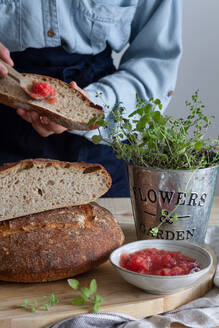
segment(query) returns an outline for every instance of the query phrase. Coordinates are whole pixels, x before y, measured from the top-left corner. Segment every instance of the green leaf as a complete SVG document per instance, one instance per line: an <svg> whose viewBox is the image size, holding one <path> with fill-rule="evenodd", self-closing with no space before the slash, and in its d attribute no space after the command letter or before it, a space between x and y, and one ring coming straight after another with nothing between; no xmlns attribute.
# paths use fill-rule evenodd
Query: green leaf
<svg viewBox="0 0 219 328"><path fill-rule="evenodd" d="M175 222L178 220L178 216L176 215L170 219L170 221Z"/></svg>
<svg viewBox="0 0 219 328"><path fill-rule="evenodd" d="M96 295L95 295L94 299L94 303L98 304L102 304L103 300L101 296L98 294Z"/></svg>
<svg viewBox="0 0 219 328"><path fill-rule="evenodd" d="M82 295L88 298L91 296L91 292L90 289L86 288L88 287L84 287L82 288L81 289Z"/></svg>
<svg viewBox="0 0 219 328"><path fill-rule="evenodd" d="M34 306L37 307L38 303L36 299L35 299L33 303Z"/></svg>
<svg viewBox="0 0 219 328"><path fill-rule="evenodd" d="M90 295L94 295L92 294L96 293L97 289L97 284L95 279L92 279L90 283Z"/></svg>
<svg viewBox="0 0 219 328"><path fill-rule="evenodd" d="M55 303L59 303L59 300L55 298L55 295L53 294L52 293L49 297L49 304L52 306L54 306Z"/></svg>
<svg viewBox="0 0 219 328"><path fill-rule="evenodd" d="M155 123L159 123L161 116L160 112L158 111L154 111L151 115Z"/></svg>
<svg viewBox="0 0 219 328"><path fill-rule="evenodd" d="M166 216L166 211L167 210L163 209L161 211L162 216Z"/></svg>
<svg viewBox="0 0 219 328"><path fill-rule="evenodd" d="M74 289L75 290L77 290L79 285L79 281L75 279L67 279L67 281L70 287Z"/></svg>
<svg viewBox="0 0 219 328"><path fill-rule="evenodd" d="M99 117L93 117L93 118L89 120L88 125L90 125L94 123L98 118Z"/></svg>
<svg viewBox="0 0 219 328"><path fill-rule="evenodd" d="M177 155L178 154L179 155L185 153L186 149L185 146L184 148L178 149Z"/></svg>
<svg viewBox="0 0 219 328"><path fill-rule="evenodd" d="M146 124L150 122L150 118L149 115L145 115L141 117L136 125L137 132L138 131L140 131L144 129L146 125Z"/></svg>
<svg viewBox="0 0 219 328"><path fill-rule="evenodd" d="M99 311L100 305L101 304L95 303L93 306L93 312L96 313Z"/></svg>
<svg viewBox="0 0 219 328"><path fill-rule="evenodd" d="M72 304L75 305L80 306L85 304L85 300L83 296L81 295L76 297L72 300Z"/></svg>
<svg viewBox="0 0 219 328"><path fill-rule="evenodd" d="M125 122L124 125L124 129L129 130L133 129L132 128L132 127L131 123L127 122Z"/></svg>
<svg viewBox="0 0 219 328"><path fill-rule="evenodd" d="M98 144L102 141L102 137L99 135L96 135L92 136L92 141L94 144Z"/></svg>
<svg viewBox="0 0 219 328"><path fill-rule="evenodd" d="M151 229L150 232L153 236L157 236L159 230L158 227L155 227Z"/></svg>
<svg viewBox="0 0 219 328"><path fill-rule="evenodd" d="M97 125L100 126L104 126L105 124L105 123L104 119L100 119L97 121Z"/></svg>
<svg viewBox="0 0 219 328"><path fill-rule="evenodd" d="M31 306L30 308L31 312L36 312L36 307L35 306Z"/></svg>
<svg viewBox="0 0 219 328"><path fill-rule="evenodd" d="M28 305L29 301L28 299L25 299L23 305L25 307Z"/></svg>
<svg viewBox="0 0 219 328"><path fill-rule="evenodd" d="M52 302L56 301L55 300L55 298L54 294L52 294L49 296L49 300Z"/></svg>
<svg viewBox="0 0 219 328"><path fill-rule="evenodd" d="M204 142L200 141L196 143L195 144L194 146L195 150L199 151L197 150L200 150L203 146Z"/></svg>
<svg viewBox="0 0 219 328"><path fill-rule="evenodd" d="M48 304L45 304L44 307L46 311L49 311L49 307Z"/></svg>
<svg viewBox="0 0 219 328"><path fill-rule="evenodd" d="M154 102L156 105L160 105L161 103L160 99L155 99Z"/></svg>
<svg viewBox="0 0 219 328"><path fill-rule="evenodd" d="M134 111L130 114L129 115L128 117L132 117L138 114L138 115L142 116L143 112L143 108L139 108L141 109L138 109Z"/></svg>

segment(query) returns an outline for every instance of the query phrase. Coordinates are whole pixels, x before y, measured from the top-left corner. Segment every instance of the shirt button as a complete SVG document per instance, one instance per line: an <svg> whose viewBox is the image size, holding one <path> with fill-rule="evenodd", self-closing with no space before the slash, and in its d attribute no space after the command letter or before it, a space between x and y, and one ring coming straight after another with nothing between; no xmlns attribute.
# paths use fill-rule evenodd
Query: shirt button
<svg viewBox="0 0 219 328"><path fill-rule="evenodd" d="M174 92L175 91L171 90L168 92L168 97L172 96Z"/></svg>
<svg viewBox="0 0 219 328"><path fill-rule="evenodd" d="M55 33L53 29L50 29L47 34L49 37L54 37L55 35Z"/></svg>

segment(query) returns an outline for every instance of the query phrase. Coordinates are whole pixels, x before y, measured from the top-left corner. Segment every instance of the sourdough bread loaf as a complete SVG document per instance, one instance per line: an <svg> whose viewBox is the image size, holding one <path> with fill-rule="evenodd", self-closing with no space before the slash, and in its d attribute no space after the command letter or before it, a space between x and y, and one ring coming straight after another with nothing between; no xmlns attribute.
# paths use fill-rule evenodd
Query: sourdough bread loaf
<svg viewBox="0 0 219 328"><path fill-rule="evenodd" d="M30 98L19 85L16 81L9 76L4 77L0 79L0 102L11 107L16 108L20 107L32 111L36 111L41 115L45 115L55 122L65 127L70 130L74 129L79 130L88 130L97 128L96 124L88 125L89 120L94 117L102 115L103 111L101 107L92 103L81 93L78 90L74 89L69 85L57 79L51 77L34 74L22 74L27 82L31 86L34 81L38 82L41 81L50 83L56 89L57 97L57 102L51 104L46 100L35 100Z"/></svg>
<svg viewBox="0 0 219 328"><path fill-rule="evenodd" d="M3 165L0 169L0 188L1 192L0 201L0 221L53 209L84 204L88 203L95 200L107 192L111 185L112 180L108 172L100 164L90 164L81 162L71 163L53 160L39 159L22 160L17 163L11 163Z"/></svg>
<svg viewBox="0 0 219 328"><path fill-rule="evenodd" d="M117 222L109 211L99 206L95 203L90 204L53 210L7 221L0 222L0 280L12 282L41 282L58 280L74 276L92 269L107 260L111 252L123 243L124 237L122 230Z"/></svg>

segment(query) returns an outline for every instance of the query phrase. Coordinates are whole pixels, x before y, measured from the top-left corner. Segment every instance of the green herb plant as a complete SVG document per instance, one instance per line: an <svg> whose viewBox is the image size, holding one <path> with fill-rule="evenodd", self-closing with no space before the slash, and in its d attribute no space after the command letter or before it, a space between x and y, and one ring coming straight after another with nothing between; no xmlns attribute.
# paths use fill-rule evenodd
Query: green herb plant
<svg viewBox="0 0 219 328"><path fill-rule="evenodd" d="M91 304L92 306L92 312L96 313L97 312L99 311L99 308L102 303L102 297L98 294L96 294L97 290L97 284L95 279L92 279L90 283L90 284L89 288L85 287L82 287L81 290L81 294L73 299L72 302L73 305L82 306L82 305ZM68 279L68 282L69 286L75 290L78 290L79 285L79 281L75 279Z"/></svg>
<svg viewBox="0 0 219 328"><path fill-rule="evenodd" d="M141 99L137 95L136 104L136 109L127 117L125 109L121 102L111 110L110 119L113 124L106 120L104 116L91 119L89 124L96 122L98 126L98 135L93 136L92 140L95 144L104 141L112 147L117 157L133 165L148 168L171 169L194 169L207 167L216 165L219 161L219 154L214 151L215 147L219 145L219 138L214 139L210 138L206 139L206 135L209 127L212 123L213 116L209 117L203 113L205 107L198 97L198 92L195 92L191 102L187 101L185 102L188 113L187 118L177 118L171 115L164 115L161 113L162 105L160 100L151 98L148 101ZM104 128L107 132L107 139L103 139L100 127ZM97 96L102 97L99 93Z"/></svg>
<svg viewBox="0 0 219 328"><path fill-rule="evenodd" d="M198 169L217 165L219 162L219 153L215 150L219 144L219 137L214 139L206 137L208 129L212 123L214 116L209 117L204 113L205 107L199 97L197 90L192 96L192 100L184 102L188 113L185 118L177 118L172 115L163 115L161 112L163 106L159 99L150 98L148 102L137 95L136 102L136 109L128 116L122 103L117 104L111 111L108 119L103 116L94 118L90 120L90 124L96 123L98 127L98 135L94 135L92 139L93 143L97 144L103 141L111 146L117 158L122 159L129 164L146 168L197 170ZM177 220L177 216L171 217L176 208L167 215L164 209L162 212L164 218L158 227L152 228L151 232L153 236L157 235L160 225L169 220L173 222ZM107 132L107 138L104 139L101 133L101 127ZM101 93L96 96L102 98ZM109 106L104 105L108 111Z"/></svg>
<svg viewBox="0 0 219 328"><path fill-rule="evenodd" d="M25 299L24 303L20 306L31 312L36 312L36 311L44 309L44 310L49 311L49 308L53 306L57 303L59 303L59 300L55 298L55 296L56 295L52 294L49 296L44 296L43 298L43 302L39 304L37 300L35 299L34 298L33 304L30 304L28 299Z"/></svg>
<svg viewBox="0 0 219 328"><path fill-rule="evenodd" d="M97 283L95 279L92 279L89 288L85 287L81 288L81 295L77 296L78 297L73 298L72 303L74 305L81 306L89 304L93 306L92 307L91 312L98 312L103 300L101 296L96 293L97 291ZM55 297L54 293L49 296L45 296L43 297L43 301L42 303L38 303L38 302L35 298L33 302L34 303L30 303L28 299L25 299L23 304L19 305L28 311L33 312L35 312L41 310L49 311L50 307L54 306L55 304L59 303L59 300ZM70 287L75 290L78 290L79 285L79 281L75 279L68 279L67 281Z"/></svg>

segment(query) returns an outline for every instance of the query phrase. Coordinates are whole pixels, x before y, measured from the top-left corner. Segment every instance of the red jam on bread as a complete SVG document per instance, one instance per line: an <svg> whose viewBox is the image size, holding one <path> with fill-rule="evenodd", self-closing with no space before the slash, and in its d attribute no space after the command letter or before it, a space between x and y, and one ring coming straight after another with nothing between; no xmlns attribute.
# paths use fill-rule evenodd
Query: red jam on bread
<svg viewBox="0 0 219 328"><path fill-rule="evenodd" d="M48 99L46 100L50 103L53 103L57 101L56 92L55 88L50 84L47 82L43 82L39 81L41 82L35 82L33 83L31 97L35 98L36 99Z"/></svg>
<svg viewBox="0 0 219 328"><path fill-rule="evenodd" d="M195 272L200 271L200 267L196 260L196 259L191 258L184 255L180 252L169 251L163 250L159 250L155 248L149 248L132 253L128 254L122 254L120 258L120 266L128 270L143 274L155 275L168 276L183 275Z"/></svg>

